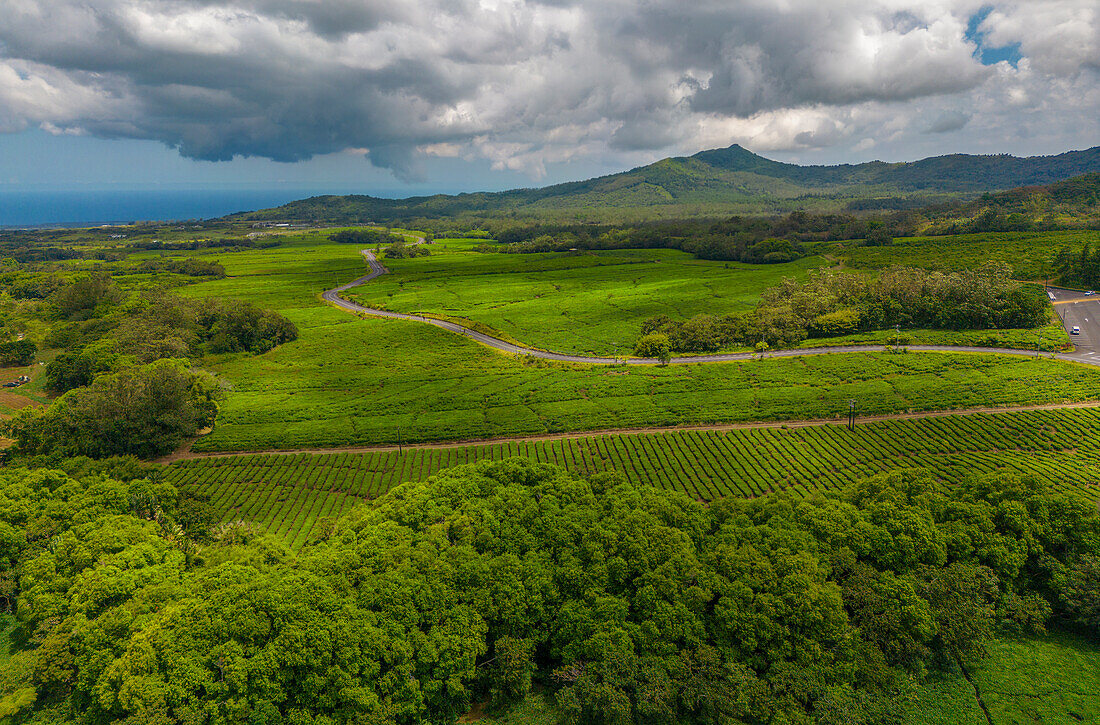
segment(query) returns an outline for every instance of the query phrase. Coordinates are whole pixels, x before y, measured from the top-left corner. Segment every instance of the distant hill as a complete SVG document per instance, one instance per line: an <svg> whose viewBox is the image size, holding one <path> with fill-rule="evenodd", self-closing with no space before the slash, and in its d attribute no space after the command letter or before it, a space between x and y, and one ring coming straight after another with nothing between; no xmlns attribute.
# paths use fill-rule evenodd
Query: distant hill
<svg viewBox="0 0 1100 725"><path fill-rule="evenodd" d="M334 223L388 223L451 218L530 218L583 221L619 221L679 217L719 216L726 214L780 213L791 210L830 211L915 208L938 202L974 198L981 193L1049 183L1100 170L1100 147L1052 156L1020 158L1007 155L948 155L904 163L872 162L854 165L804 166L773 161L735 145L726 148L703 151L692 156L669 158L621 173L539 188L499 192L384 199L361 195L312 197L272 209L234 215L228 219L243 221L308 221Z"/></svg>
<svg viewBox="0 0 1100 725"><path fill-rule="evenodd" d="M1089 173L1049 184L1037 186L1025 186L995 193L986 193L971 201L931 207L921 211L928 225L926 233L953 233L969 231L1022 231L1047 229L1100 228L1100 173Z"/></svg>

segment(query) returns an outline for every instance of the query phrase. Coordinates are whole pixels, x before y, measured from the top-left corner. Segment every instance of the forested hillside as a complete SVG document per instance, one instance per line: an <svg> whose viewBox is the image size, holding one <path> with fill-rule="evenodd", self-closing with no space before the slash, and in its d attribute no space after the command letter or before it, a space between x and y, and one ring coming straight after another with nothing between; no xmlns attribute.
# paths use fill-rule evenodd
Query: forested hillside
<svg viewBox="0 0 1100 725"><path fill-rule="evenodd" d="M617 174L536 189L521 189L503 192L386 199L359 195L314 197L271 209L234 215L232 219L243 221L290 220L342 223L390 222L458 217L494 218L513 215L563 220L614 221L739 213L776 213L797 209L840 211L849 208L909 209L934 202L1027 185L1045 184L1090 172L1100 172L1100 147L1045 157L949 155L907 163L872 162L854 165L806 166L775 162L736 146L706 151L687 157L671 158Z"/></svg>

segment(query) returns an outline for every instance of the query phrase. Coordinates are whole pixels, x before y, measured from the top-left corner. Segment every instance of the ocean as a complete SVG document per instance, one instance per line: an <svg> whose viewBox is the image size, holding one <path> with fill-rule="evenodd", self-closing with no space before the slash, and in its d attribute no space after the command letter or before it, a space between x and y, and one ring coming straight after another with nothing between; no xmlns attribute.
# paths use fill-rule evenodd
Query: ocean
<svg viewBox="0 0 1100 725"><path fill-rule="evenodd" d="M276 206L295 200L328 193L354 193L347 190L337 191L309 189L291 189L241 190L237 189L179 190L158 189L135 191L106 190L84 191L0 191L0 227L88 225L142 221L164 221L209 219L240 211L248 211Z"/></svg>

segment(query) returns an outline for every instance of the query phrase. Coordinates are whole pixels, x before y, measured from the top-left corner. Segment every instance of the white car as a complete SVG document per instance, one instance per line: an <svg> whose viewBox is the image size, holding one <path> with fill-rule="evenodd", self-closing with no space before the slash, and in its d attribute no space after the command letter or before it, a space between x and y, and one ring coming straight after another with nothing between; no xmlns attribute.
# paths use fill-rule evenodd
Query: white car
<svg viewBox="0 0 1100 725"><path fill-rule="evenodd" d="M1073 335L1078 335L1080 334L1080 330L1079 326L1073 326L1071 329L1070 334Z"/></svg>
<svg viewBox="0 0 1100 725"><path fill-rule="evenodd" d="M1096 292L1092 290L1089 290L1085 292L1086 297L1087 296L1091 296L1096 294Z"/></svg>

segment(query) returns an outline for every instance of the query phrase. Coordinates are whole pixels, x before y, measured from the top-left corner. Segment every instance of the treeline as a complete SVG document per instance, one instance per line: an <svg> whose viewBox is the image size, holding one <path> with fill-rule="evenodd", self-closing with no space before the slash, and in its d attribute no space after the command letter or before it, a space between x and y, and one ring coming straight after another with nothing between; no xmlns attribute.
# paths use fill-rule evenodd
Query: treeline
<svg viewBox="0 0 1100 725"><path fill-rule="evenodd" d="M669 221L628 226L574 225L537 225L499 229L495 235L499 245L487 245L484 250L523 253L600 249L651 248L677 248L705 259L754 263L771 263L792 261L804 255L803 243L862 239L871 244L889 244L893 237L913 232L911 217L901 214L877 217L795 212L781 217L733 217L719 222L689 220Z"/></svg>
<svg viewBox="0 0 1100 725"><path fill-rule="evenodd" d="M349 244L359 244L369 246L393 246L399 244L404 244L405 240L403 236L391 233L387 230L368 228L357 228L338 231L329 235L329 240L336 243Z"/></svg>
<svg viewBox="0 0 1100 725"><path fill-rule="evenodd" d="M1031 479L996 474L947 489L926 473L910 470L862 480L839 493L802 498L781 493L702 505L683 494L631 485L612 473L583 479L548 465L513 459L450 469L427 483L406 484L334 523L325 539L293 554L244 523L208 526L200 502L187 500L171 487L139 478L123 482L92 473L78 480L56 470L0 470L0 573L9 606L19 612L18 648L0 674L0 709L24 723L179 723L254 720L309 723L453 723L476 703L504 706L541 687L553 694L562 723L609 725L644 723L811 723L857 725L899 722L914 684L957 661L974 662L994 635L1072 625L1100 635L1100 518L1094 505Z"/></svg>
<svg viewBox="0 0 1100 725"><path fill-rule="evenodd" d="M213 298L196 300L155 293L132 297L118 314L86 317L87 307L98 308L106 297L119 301L117 289L101 287L81 298L83 306L68 313L69 322L59 322L46 334L45 345L61 350L46 368L46 388L57 393L90 384L96 375L138 363L149 363L162 358L195 358L207 354L242 352L261 354L281 344L297 339L298 331L294 324L274 311L262 309L244 301ZM103 282L93 278L73 283L77 285Z"/></svg>
<svg viewBox="0 0 1100 725"><path fill-rule="evenodd" d="M826 338L897 327L953 330L1036 328L1048 323L1048 308L1044 297L1029 293L1010 277L1010 268L1002 263L989 263L978 269L952 273L933 272L918 268L894 267L882 271L875 279L853 273L824 270L811 273L805 283L789 279L764 292L756 310L726 315L698 315L687 320L675 320L664 314L644 321L635 354L645 357L661 357L662 345L670 352L706 352L735 347L753 347L762 342L770 346L790 347L808 338Z"/></svg>
<svg viewBox="0 0 1100 725"><path fill-rule="evenodd" d="M1059 250L1055 257L1053 266L1059 272L1059 279L1061 283L1072 286L1093 287L1100 286L1100 245L1094 250L1090 244L1086 243L1080 252L1075 252L1066 247Z"/></svg>
<svg viewBox="0 0 1100 725"><path fill-rule="evenodd" d="M228 237L166 242L159 240L137 240L126 244L127 248L135 250L156 251L219 249L230 251L246 249L268 249L280 246L284 243L280 238L266 235L257 238L239 237Z"/></svg>
<svg viewBox="0 0 1100 725"><path fill-rule="evenodd" d="M181 259L169 258L161 258L144 261L136 267L136 271L152 273L165 272L190 276L223 278L227 275L224 266L215 260L206 260L190 257Z"/></svg>
<svg viewBox="0 0 1100 725"><path fill-rule="evenodd" d="M92 278L111 279L111 272L100 270L75 279L81 283L74 286L73 281L57 271L33 272L21 270L0 274L0 281L6 285L5 289L12 298L19 300L47 300L59 304L62 298L88 288L88 283L81 280ZM164 272L195 277L208 277L223 278L226 274L224 266L217 261L192 258L158 258L144 261L134 266L125 267L115 270L125 273L140 273L155 274Z"/></svg>

